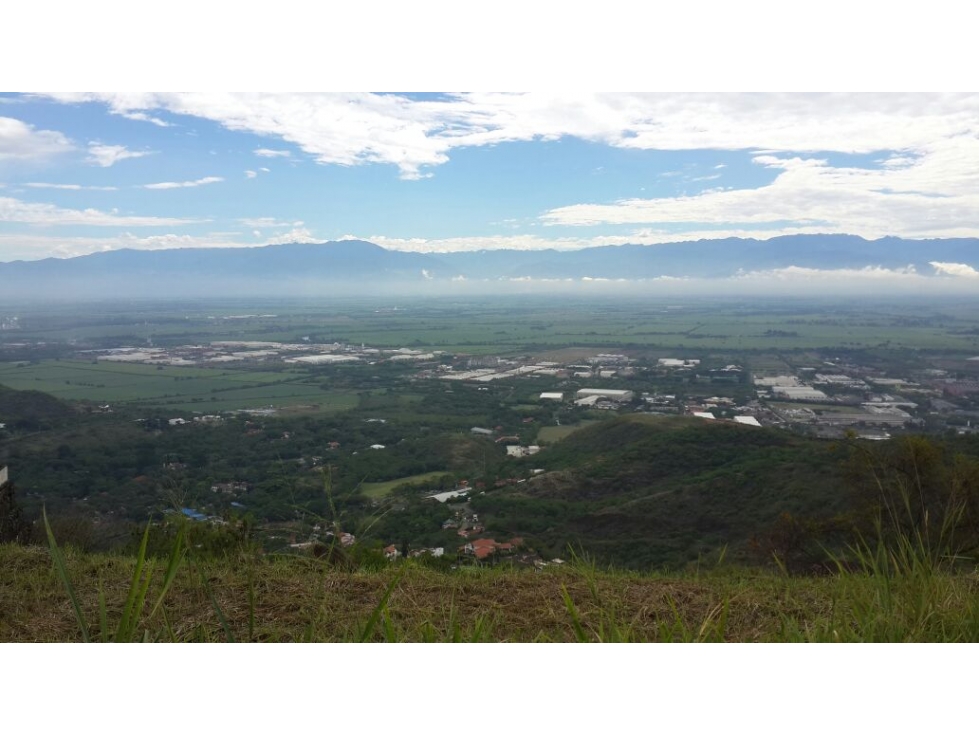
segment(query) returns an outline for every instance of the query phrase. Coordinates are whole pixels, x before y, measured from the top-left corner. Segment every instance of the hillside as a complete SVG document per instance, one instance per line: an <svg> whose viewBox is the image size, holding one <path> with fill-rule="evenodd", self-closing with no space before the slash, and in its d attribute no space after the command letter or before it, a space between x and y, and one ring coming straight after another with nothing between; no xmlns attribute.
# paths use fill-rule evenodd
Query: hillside
<svg viewBox="0 0 979 734"><path fill-rule="evenodd" d="M804 438L773 429L763 429L691 419L634 415L603 422L576 432L528 461L547 471L524 484L473 500L475 508L486 517L489 530L529 535L559 555L569 544L616 566L643 568L665 564L676 567L719 552L725 545L728 552L746 561L749 539L768 533L781 513L826 519L846 508L849 498L841 478L840 455L832 442Z"/></svg>
<svg viewBox="0 0 979 734"><path fill-rule="evenodd" d="M0 385L0 423L6 424L7 428L33 431L40 430L63 424L75 414L75 410L66 403L46 393L33 390L16 390Z"/></svg>

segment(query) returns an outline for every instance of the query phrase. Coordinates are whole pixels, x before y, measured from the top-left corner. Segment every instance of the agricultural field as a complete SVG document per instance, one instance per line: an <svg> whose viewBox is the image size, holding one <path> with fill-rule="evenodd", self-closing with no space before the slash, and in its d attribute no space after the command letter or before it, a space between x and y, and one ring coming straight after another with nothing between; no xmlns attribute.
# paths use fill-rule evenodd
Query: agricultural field
<svg viewBox="0 0 979 734"><path fill-rule="evenodd" d="M541 427L538 433L538 442L543 445L552 444L557 442L569 436L573 433L594 424L599 421L587 420L574 425L546 426Z"/></svg>
<svg viewBox="0 0 979 734"><path fill-rule="evenodd" d="M0 343L18 341L108 347L151 343L160 347L225 339L294 342L368 344L379 348L422 347L476 355L533 353L544 359L557 354L587 356L590 350L629 349L660 356L675 350L771 351L831 348L899 348L961 351L979 354L979 313L972 303L946 302L874 304L828 301L794 302L730 299L702 300L681 304L654 299L592 300L549 298L510 298L505 306L490 298L465 300L421 299L389 304L350 299L318 303L291 301L112 304L88 304L74 309L34 306L32 310L4 306L2 315L17 316L20 330L0 335Z"/></svg>
<svg viewBox="0 0 979 734"><path fill-rule="evenodd" d="M449 475L445 472L434 471L400 478L383 482L363 483L360 487L361 494L371 499L377 499L382 498L388 495L397 487L404 485L415 485L427 483Z"/></svg>
<svg viewBox="0 0 979 734"><path fill-rule="evenodd" d="M0 364L0 385L20 390L38 390L66 400L82 400L100 403L137 405L142 407L167 406L176 410L231 410L263 407L272 404L283 407L290 405L318 405L325 410L336 410L356 405L356 397L342 392L324 391L318 384L308 382L306 373L285 371L279 372L108 363L76 360L45 360L33 365L21 362Z"/></svg>

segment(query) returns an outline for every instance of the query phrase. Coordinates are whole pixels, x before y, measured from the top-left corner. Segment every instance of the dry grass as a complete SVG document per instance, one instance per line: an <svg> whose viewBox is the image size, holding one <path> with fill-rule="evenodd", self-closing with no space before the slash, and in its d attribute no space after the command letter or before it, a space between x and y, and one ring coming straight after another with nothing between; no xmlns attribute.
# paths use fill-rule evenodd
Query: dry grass
<svg viewBox="0 0 979 734"><path fill-rule="evenodd" d="M312 558L291 557L269 558L243 557L227 561L191 563L182 566L164 603L165 620L153 619L150 637L183 641L352 641L360 638L388 588L393 588L380 620L367 634L368 640L425 641L472 639L518 641L772 641L806 639L834 639L834 625L846 627L841 639L850 637L857 626L846 614L854 577L842 586L838 578L795 579L762 572L716 571L696 578L599 572L582 565L576 568L549 568L539 573L524 570L466 569L448 573L409 564L375 573L338 571ZM46 548L0 545L0 641L76 641L82 638L71 605ZM67 549L66 563L93 638L97 640L98 588L101 581L109 620L117 619L124 605L134 560L109 555L84 555ZM972 578L948 579L937 607L949 615L968 614L974 591ZM155 566L149 598L158 590L164 562L148 561Z"/></svg>

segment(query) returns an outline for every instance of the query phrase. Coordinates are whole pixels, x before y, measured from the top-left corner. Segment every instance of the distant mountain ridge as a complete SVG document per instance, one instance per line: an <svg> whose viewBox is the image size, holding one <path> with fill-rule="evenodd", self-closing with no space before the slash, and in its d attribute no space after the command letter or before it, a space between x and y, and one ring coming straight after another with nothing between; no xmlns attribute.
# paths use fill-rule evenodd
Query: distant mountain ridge
<svg viewBox="0 0 979 734"><path fill-rule="evenodd" d="M353 291L384 290L394 286L421 286L430 281L471 280L544 280L694 278L727 278L745 273L770 271L793 267L827 270L881 268L896 270L911 267L925 276L936 272L931 262L956 263L979 270L979 238L912 240L890 237L870 241L854 235L790 235L763 240L732 238L648 245L601 246L569 251L549 250L505 250L440 253L420 253L389 250L367 241L349 240L309 244L297 243L246 248L189 248L146 251L125 249L70 258L0 263L0 277L8 294L52 289L85 295L108 293L147 295L203 295L241 290L271 295L314 294L329 286Z"/></svg>

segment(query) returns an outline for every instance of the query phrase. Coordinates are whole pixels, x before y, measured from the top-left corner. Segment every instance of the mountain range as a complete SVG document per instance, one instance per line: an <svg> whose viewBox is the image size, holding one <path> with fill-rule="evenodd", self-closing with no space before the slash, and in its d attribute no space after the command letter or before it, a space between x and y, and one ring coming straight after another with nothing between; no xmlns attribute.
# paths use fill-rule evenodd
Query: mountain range
<svg viewBox="0 0 979 734"><path fill-rule="evenodd" d="M929 276L943 272L932 263L952 264L966 276L979 269L979 238L913 240L890 237L870 241L854 235L791 235L762 240L733 238L647 245L600 246L576 250L487 250L471 252L420 253L389 250L359 239L319 243L298 243L247 248L197 248L145 251L124 249L69 258L0 263L4 295L16 297L99 296L201 296L251 293L269 296L343 294L406 292L432 293L451 282L499 282L619 280L634 282L677 279L722 280L799 268L827 271L876 269Z"/></svg>

